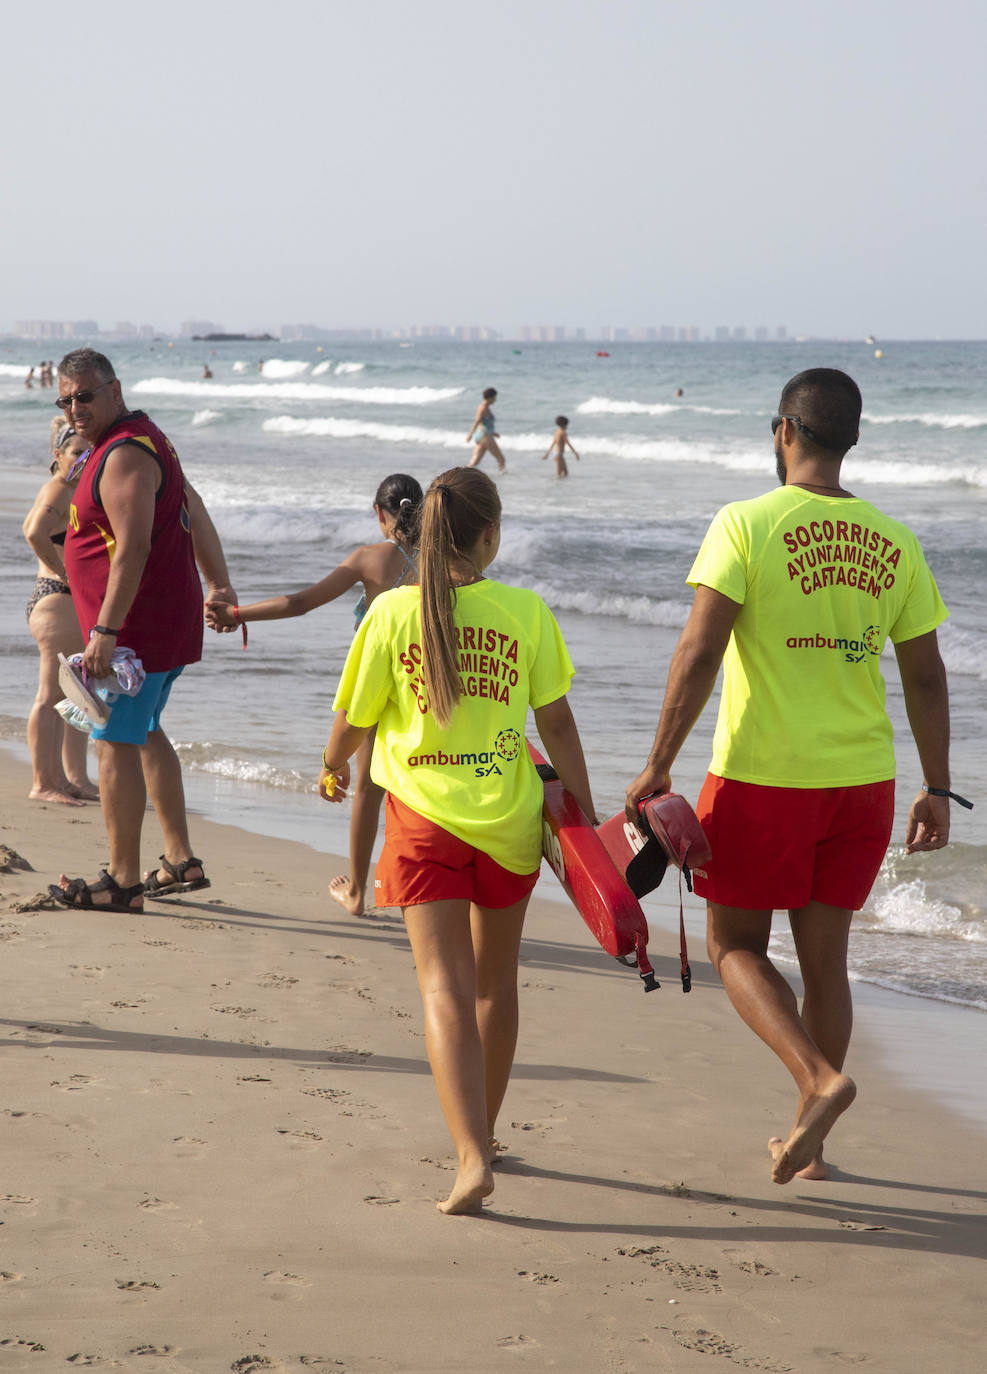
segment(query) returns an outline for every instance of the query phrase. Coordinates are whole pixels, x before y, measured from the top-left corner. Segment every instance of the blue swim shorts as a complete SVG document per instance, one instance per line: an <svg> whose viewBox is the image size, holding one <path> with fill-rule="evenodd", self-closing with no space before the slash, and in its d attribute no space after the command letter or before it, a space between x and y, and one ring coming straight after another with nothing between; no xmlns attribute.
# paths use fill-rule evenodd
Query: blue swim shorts
<svg viewBox="0 0 987 1374"><path fill-rule="evenodd" d="M109 720L105 726L92 728L91 735L92 739L143 746L146 742L148 734L159 728L161 714L168 700L172 685L183 671L183 665L165 672L148 673L139 692L133 697L121 694L113 703Z"/></svg>

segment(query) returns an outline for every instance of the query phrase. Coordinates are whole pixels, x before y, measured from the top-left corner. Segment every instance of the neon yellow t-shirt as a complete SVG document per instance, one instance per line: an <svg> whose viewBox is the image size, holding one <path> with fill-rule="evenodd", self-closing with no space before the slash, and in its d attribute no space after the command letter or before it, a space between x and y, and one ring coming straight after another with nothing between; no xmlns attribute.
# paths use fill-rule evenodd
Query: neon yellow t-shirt
<svg viewBox="0 0 987 1374"><path fill-rule="evenodd" d="M447 728L438 727L428 707L421 670L420 589L401 587L377 596L351 645L333 706L357 726L378 725L371 770L372 779L401 801L516 874L536 871L541 853L543 787L531 761L524 739L529 705L537 709L566 695L575 672L557 623L544 601L531 591L486 580L457 589L454 612L463 692Z"/></svg>
<svg viewBox="0 0 987 1374"><path fill-rule="evenodd" d="M892 726L886 710L880 655L888 638L896 644L930 632L949 616L917 539L907 527L860 499L829 497L787 485L762 497L725 506L714 518L687 579L691 586L706 585L741 605L724 658L724 679L710 771L719 776L764 785L798 788L848 786L892 779L895 773Z"/></svg>

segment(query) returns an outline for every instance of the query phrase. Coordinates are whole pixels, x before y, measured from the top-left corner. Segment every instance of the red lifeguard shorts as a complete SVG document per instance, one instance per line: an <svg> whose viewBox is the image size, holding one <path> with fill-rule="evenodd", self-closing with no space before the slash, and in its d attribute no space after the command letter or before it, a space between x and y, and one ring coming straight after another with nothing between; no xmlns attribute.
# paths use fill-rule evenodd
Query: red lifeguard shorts
<svg viewBox="0 0 987 1374"><path fill-rule="evenodd" d="M537 880L539 870L520 876L504 868L482 851L474 848L387 793L385 807L385 843L376 868L374 900L378 905L408 907L443 900L464 899L488 909L501 909L513 905L529 895Z"/></svg>
<svg viewBox="0 0 987 1374"><path fill-rule="evenodd" d="M695 893L716 904L751 910L799 909L813 900L847 910L857 910L865 903L890 842L894 810L894 780L840 788L801 789L764 786L707 775L695 811L711 845L712 857L706 876L694 873Z"/></svg>

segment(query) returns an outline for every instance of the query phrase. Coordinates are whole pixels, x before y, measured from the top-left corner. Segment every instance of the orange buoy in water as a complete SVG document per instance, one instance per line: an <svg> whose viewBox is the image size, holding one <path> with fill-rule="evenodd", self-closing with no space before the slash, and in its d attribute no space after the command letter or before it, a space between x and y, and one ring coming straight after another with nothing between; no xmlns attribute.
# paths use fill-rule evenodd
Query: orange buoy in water
<svg viewBox="0 0 987 1374"><path fill-rule="evenodd" d="M608 357L610 356L609 352L603 351L597 351L596 354L597 357Z"/></svg>

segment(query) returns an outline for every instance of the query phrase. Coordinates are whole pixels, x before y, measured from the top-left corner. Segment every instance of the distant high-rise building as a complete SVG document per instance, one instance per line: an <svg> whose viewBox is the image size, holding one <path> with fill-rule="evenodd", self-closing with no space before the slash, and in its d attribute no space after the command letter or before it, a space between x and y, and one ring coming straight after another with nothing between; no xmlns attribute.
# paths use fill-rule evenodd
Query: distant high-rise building
<svg viewBox="0 0 987 1374"><path fill-rule="evenodd" d="M189 320L181 323L179 330L180 337L190 338L196 335L203 336L209 334L225 333L224 325L204 320Z"/></svg>
<svg viewBox="0 0 987 1374"><path fill-rule="evenodd" d="M769 338L769 332L767 328L768 327L760 326L755 328L754 333L755 340L759 342L767 341Z"/></svg>
<svg viewBox="0 0 987 1374"><path fill-rule="evenodd" d="M787 333L787 328L783 325L777 327L776 332L776 339L781 340L786 340L788 336Z"/></svg>
<svg viewBox="0 0 987 1374"><path fill-rule="evenodd" d="M717 342L729 342L731 335L731 329L727 326L717 326L714 331L714 340Z"/></svg>

